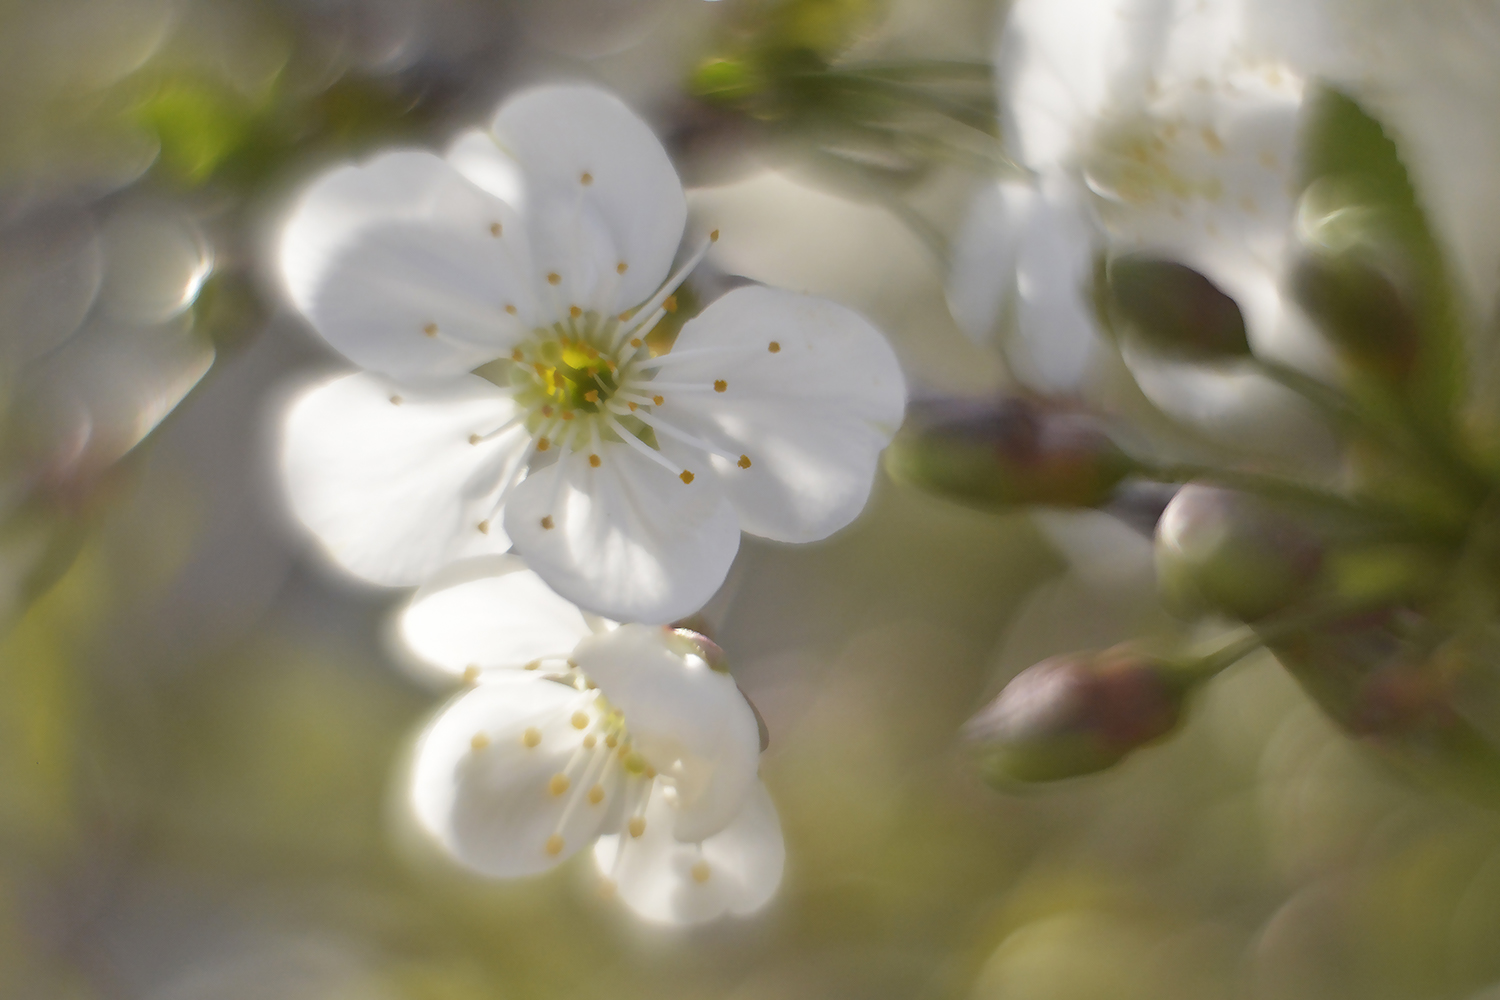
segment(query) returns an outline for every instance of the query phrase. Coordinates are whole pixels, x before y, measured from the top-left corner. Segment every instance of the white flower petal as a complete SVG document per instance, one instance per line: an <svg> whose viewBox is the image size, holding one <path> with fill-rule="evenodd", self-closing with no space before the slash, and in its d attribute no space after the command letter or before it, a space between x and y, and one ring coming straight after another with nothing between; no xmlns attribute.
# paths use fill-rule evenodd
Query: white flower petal
<svg viewBox="0 0 1500 1000"><path fill-rule="evenodd" d="M686 224L686 203L677 174L650 128L612 94L587 86L547 86L526 91L508 100L498 111L492 126L501 148L515 158L524 175L524 209L538 273L559 273L565 303L611 315L649 299L666 277Z"/></svg>
<svg viewBox="0 0 1500 1000"><path fill-rule="evenodd" d="M742 916L760 909L773 897L780 883L785 863L785 846L775 807L764 785L757 780L741 813L723 831L695 846L675 840L666 832L672 808L661 795L655 796L646 811L646 829L640 838L601 836L594 849L594 861L600 873L614 882L620 899L636 914L652 922L677 925L697 924L729 913Z"/></svg>
<svg viewBox="0 0 1500 1000"><path fill-rule="evenodd" d="M581 748L586 734L570 723L575 711L596 714L593 695L536 675L504 672L492 676L448 705L427 728L417 747L411 773L410 801L419 824L461 863L481 873L502 878L525 876L548 869L594 841L620 786L620 768L610 769L597 779L606 789L606 801L592 805L584 796L589 752ZM571 771L567 787L555 794L554 776ZM601 743L596 752L610 753Z"/></svg>
<svg viewBox="0 0 1500 1000"><path fill-rule="evenodd" d="M722 583L740 543L736 515L715 478L701 467L690 484L622 443L599 443L592 452L575 452L528 476L505 506L505 530L530 567L558 593L583 608L620 621L669 622L701 609ZM600 457L599 467L590 465L589 453Z"/></svg>
<svg viewBox="0 0 1500 1000"><path fill-rule="evenodd" d="M622 713L634 747L662 774L676 781L672 833L680 841L699 841L722 830L739 812L756 779L760 748L758 722L731 676L712 670L701 657L687 654L684 641L666 628L627 624L614 631L584 639L573 652L573 660Z"/></svg>
<svg viewBox="0 0 1500 1000"><path fill-rule="evenodd" d="M497 145L494 134L484 129L471 129L461 134L450 146L446 155L448 161L474 184L520 211L524 203L524 179L519 165Z"/></svg>
<svg viewBox="0 0 1500 1000"><path fill-rule="evenodd" d="M850 523L862 510L872 487L880 453L902 421L905 403L905 383L895 355L880 333L859 315L828 300L760 287L743 287L727 293L684 327L674 348L683 358L664 367L662 381L700 383L706 391L719 379L727 383L724 391L679 392L663 389L667 404L655 410L658 418L709 441L733 457L711 459L746 531L780 541L803 542L821 539Z"/></svg>
<svg viewBox="0 0 1500 1000"><path fill-rule="evenodd" d="M1173 4L1149 0L1019 0L1011 6L997 55L1004 135L1019 160L1040 171L1067 165L1084 128L1114 102L1118 93L1141 90L1150 74L1144 57L1160 49L1159 37L1171 16Z"/></svg>
<svg viewBox="0 0 1500 1000"><path fill-rule="evenodd" d="M425 151L400 151L383 154L362 165L341 167L323 176L305 192L281 237L280 268L293 301L328 342L359 366L409 381L464 373L502 354L531 326L538 309L524 233L514 209L473 184L445 160ZM518 307L515 316L505 312L506 305Z"/></svg>
<svg viewBox="0 0 1500 1000"><path fill-rule="evenodd" d="M947 285L947 296L950 312L962 330L975 342L985 345L993 339L1003 306L1014 283L1014 266L1024 218L1037 195L1032 184L1010 181L985 184L972 200L952 249L952 262Z"/></svg>
<svg viewBox="0 0 1500 1000"><path fill-rule="evenodd" d="M376 583L400 586L417 584L445 564L461 557L505 551L509 542L493 514L502 487L526 453L530 437L520 425L475 445L469 436L490 434L516 415L514 402L491 383L470 375L427 391L402 386L363 372L339 378L305 391L289 408L284 421L281 459L283 476L294 513L339 564L357 576Z"/></svg>
<svg viewBox="0 0 1500 1000"><path fill-rule="evenodd" d="M518 556L498 555L466 560L446 566L422 585L400 616L400 633L407 646L420 657L457 675L472 665L481 669L520 668L540 658L566 658L580 640L594 632L577 607L555 594Z"/></svg>
<svg viewBox="0 0 1500 1000"><path fill-rule="evenodd" d="M1101 344L1088 297L1088 289L1093 277L1094 227L1083 209L1068 192L1047 186L1026 211L1016 259L1017 335L1002 346L1013 375L1028 385L1045 392L1076 391L1085 378Z"/></svg>

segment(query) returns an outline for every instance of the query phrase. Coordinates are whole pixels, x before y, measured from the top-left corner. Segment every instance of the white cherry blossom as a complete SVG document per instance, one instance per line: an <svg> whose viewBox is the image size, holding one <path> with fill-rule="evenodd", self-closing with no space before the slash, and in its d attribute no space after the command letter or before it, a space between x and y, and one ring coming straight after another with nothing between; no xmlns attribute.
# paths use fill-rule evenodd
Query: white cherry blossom
<svg viewBox="0 0 1500 1000"><path fill-rule="evenodd" d="M513 878L544 872L591 845L606 890L648 921L685 924L758 909L770 899L780 881L785 849L774 807L757 774L761 744L757 718L730 676L716 669L717 649L701 636L664 627L588 622L574 608L571 620L543 583L512 556L450 572L448 579L417 594L402 616L401 632L417 653L453 670L459 663L475 686L446 706L419 741L411 772L410 801L419 824L460 864L490 877ZM504 592L511 600L499 612L513 623L536 611L537 626L518 639L488 622L473 622L472 610ZM577 636L577 644L557 655L546 648Z"/></svg>
<svg viewBox="0 0 1500 1000"><path fill-rule="evenodd" d="M1031 170L1030 178L1001 181L978 197L957 246L949 297L956 317L972 335L984 339L1012 330L999 343L1019 379L1045 391L1081 391L1095 369L1100 338L1088 296L1096 251L1139 251L1185 264L1205 275L1239 304L1256 354L1316 372L1332 371L1330 355L1280 289L1295 216L1297 141L1304 83L1300 75L1254 40L1246 0L1018 0L1011 11L997 53L1004 130L1014 158ZM1252 370L1209 370L1128 351L1125 359L1148 395L1163 408L1244 445L1258 426L1272 445L1308 418L1305 409L1289 392Z"/></svg>
<svg viewBox="0 0 1500 1000"><path fill-rule="evenodd" d="M414 585L454 559L515 549L555 591L582 607L621 620L667 622L698 610L722 583L743 530L787 543L821 539L854 520L869 496L880 452L903 418L905 385L891 349L868 321L829 301L756 286L732 290L684 325L671 348L657 356L644 337L674 305L673 293L718 233L669 276L687 217L681 184L652 132L619 101L598 89L571 86L530 89L502 105L489 130L466 133L444 158L416 150L394 151L322 176L304 194L284 231L279 262L291 299L327 341L363 369L303 393L286 416L282 467L294 512L338 562L360 577L388 585Z"/></svg>

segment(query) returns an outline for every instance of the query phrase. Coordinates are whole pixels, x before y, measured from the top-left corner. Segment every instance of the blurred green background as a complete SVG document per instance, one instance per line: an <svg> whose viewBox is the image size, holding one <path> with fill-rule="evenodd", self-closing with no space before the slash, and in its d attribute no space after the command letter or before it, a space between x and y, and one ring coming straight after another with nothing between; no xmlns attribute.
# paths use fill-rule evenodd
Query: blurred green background
<svg viewBox="0 0 1500 1000"><path fill-rule="evenodd" d="M1099 777L1016 795L984 787L956 729L1013 674L1041 657L1167 629L1153 592L1147 540L1100 513L986 516L883 482L863 519L825 544L789 548L747 539L729 585L707 614L740 682L771 725L764 771L788 836L787 878L767 912L684 933L643 927L597 896L579 861L530 882L486 884L445 863L403 824L393 779L416 731L447 696L407 670L387 628L403 594L358 587L329 570L281 511L270 455L278 404L293 385L339 366L279 300L267 253L290 194L328 162L401 142L437 145L530 81L583 77L614 87L660 130L689 185L694 213L724 231L716 270L825 294L866 312L894 341L916 393L977 393L1003 384L999 363L959 335L943 304L942 267L910 206L940 229L955 222L977 175L960 156L923 170L920 155L951 139L939 129L879 160L808 155L849 112L794 95L740 117L688 97L684 82L717 56L759 65L791 43L817 51L985 60L1001 9L979 0L868 2L349 0L14 0L0 5L0 936L0 997L84 1000L464 1000L489 997L840 998L1395 1000L1500 996L1500 817L1403 781L1338 734L1264 653L1212 683L1180 736Z"/></svg>

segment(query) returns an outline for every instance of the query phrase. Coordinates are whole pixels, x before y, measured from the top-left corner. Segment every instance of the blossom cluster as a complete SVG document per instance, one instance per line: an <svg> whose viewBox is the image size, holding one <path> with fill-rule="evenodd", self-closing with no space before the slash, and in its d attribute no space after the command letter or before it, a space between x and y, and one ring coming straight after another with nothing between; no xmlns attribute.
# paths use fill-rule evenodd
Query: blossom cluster
<svg viewBox="0 0 1500 1000"><path fill-rule="evenodd" d="M739 287L709 304L668 342L651 334L676 304L675 292L720 235L712 232L674 269L688 214L680 179L650 129L616 98L590 86L551 86L524 91L501 106L489 129L463 133L445 155L397 149L323 175L304 192L285 228L278 257L288 296L319 334L359 369L303 392L287 410L280 460L293 513L341 567L375 584L421 587L402 622L412 650L474 685L442 711L421 740L412 769L411 804L422 826L462 864L496 878L544 871L592 843L595 862L629 907L651 920L691 922L763 905L780 879L783 848L773 806L758 779L758 718L705 638L667 626L701 609L723 583L744 532L785 543L820 540L853 521L867 501L881 452L902 420L906 395L901 371L885 339L860 315L826 300L758 286Z"/></svg>

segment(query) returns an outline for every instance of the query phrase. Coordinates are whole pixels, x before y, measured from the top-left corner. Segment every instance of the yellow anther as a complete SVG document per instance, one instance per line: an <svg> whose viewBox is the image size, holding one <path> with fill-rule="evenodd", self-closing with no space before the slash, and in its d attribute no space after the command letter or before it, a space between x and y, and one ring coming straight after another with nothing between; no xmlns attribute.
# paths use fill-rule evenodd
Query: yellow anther
<svg viewBox="0 0 1500 1000"><path fill-rule="evenodd" d="M628 263L622 261L617 264L616 272L622 275L628 270Z"/></svg>
<svg viewBox="0 0 1500 1000"><path fill-rule="evenodd" d="M502 224L499 221L490 223L489 231L493 237L501 237L503 230Z"/></svg>
<svg viewBox="0 0 1500 1000"><path fill-rule="evenodd" d="M515 362L520 362L524 361L524 352L519 348L515 348L511 353L511 359Z"/></svg>
<svg viewBox="0 0 1500 1000"><path fill-rule="evenodd" d="M591 732L584 738L583 745L585 749L594 749L597 744L597 736Z"/></svg>
<svg viewBox="0 0 1500 1000"><path fill-rule="evenodd" d="M398 395L392 395L389 400L392 405L401 405L403 401L402 397Z"/></svg>
<svg viewBox="0 0 1500 1000"><path fill-rule="evenodd" d="M560 284L561 280L560 274L554 272L547 274L547 281L554 286Z"/></svg>
<svg viewBox="0 0 1500 1000"><path fill-rule="evenodd" d="M570 421L574 419L574 415L572 411L564 410L561 415L561 419L565 421Z"/></svg>
<svg viewBox="0 0 1500 1000"><path fill-rule="evenodd" d="M476 433L470 435L468 440L471 445L477 445L484 439Z"/></svg>
<svg viewBox="0 0 1500 1000"><path fill-rule="evenodd" d="M643 340L637 337L631 339L629 343L634 348L638 349L643 346Z"/></svg>
<svg viewBox="0 0 1500 1000"><path fill-rule="evenodd" d="M676 295L666 297L662 304L662 308L668 313L676 313L678 305Z"/></svg>
<svg viewBox="0 0 1500 1000"><path fill-rule="evenodd" d="M478 680L481 672L478 664L468 664L465 668L462 674L462 679L465 684L472 684Z"/></svg>
<svg viewBox="0 0 1500 1000"><path fill-rule="evenodd" d="M627 401L627 405L630 411L634 412L638 407L636 403Z"/></svg>
<svg viewBox="0 0 1500 1000"><path fill-rule="evenodd" d="M653 780L657 775L656 770L648 764L647 764L643 772L644 777L649 780Z"/></svg>
<svg viewBox="0 0 1500 1000"><path fill-rule="evenodd" d="M551 795L556 796L560 796L568 790L571 784L570 779L564 774L558 773L553 775L549 781L548 788Z"/></svg>
<svg viewBox="0 0 1500 1000"><path fill-rule="evenodd" d="M511 315L516 315L518 311L516 306L512 304L508 304L504 307L506 312Z"/></svg>
<svg viewBox="0 0 1500 1000"><path fill-rule="evenodd" d="M534 727L528 727L524 732L522 738L523 745L528 748L534 748L540 744L542 737L541 731Z"/></svg>
<svg viewBox="0 0 1500 1000"><path fill-rule="evenodd" d="M553 407L549 404L541 406L541 412L544 417L551 417L554 411Z"/></svg>
<svg viewBox="0 0 1500 1000"><path fill-rule="evenodd" d="M481 533L488 534L490 529L490 522L487 520L483 520L477 525L478 529Z"/></svg>
<svg viewBox="0 0 1500 1000"><path fill-rule="evenodd" d="M714 390L721 393L727 391L727 380L719 379L713 383Z"/></svg>
<svg viewBox="0 0 1500 1000"><path fill-rule="evenodd" d="M546 452L550 447L550 441L545 435L537 440L537 452ZM550 413L545 412L546 408L544 408L544 416L550 416Z"/></svg>
<svg viewBox="0 0 1500 1000"><path fill-rule="evenodd" d="M691 877L697 883L702 884L708 881L712 873L711 868L707 861L700 859L691 866L690 871Z"/></svg>
<svg viewBox="0 0 1500 1000"><path fill-rule="evenodd" d="M664 404L664 397L658 394L653 396L652 400L655 406L660 406Z"/></svg>
<svg viewBox="0 0 1500 1000"><path fill-rule="evenodd" d="M691 484L695 478L694 474L691 471L685 470L681 472L679 477L684 484Z"/></svg>
<svg viewBox="0 0 1500 1000"><path fill-rule="evenodd" d="M605 743L607 747L613 749L618 745L618 738L615 734L611 733L605 737Z"/></svg>
<svg viewBox="0 0 1500 1000"><path fill-rule="evenodd" d="M575 305L570 307L569 313L572 318L579 318L582 314L582 309Z"/></svg>
<svg viewBox="0 0 1500 1000"><path fill-rule="evenodd" d="M781 349L781 345L776 341L771 341L768 346L768 351L771 353L778 353Z"/></svg>
<svg viewBox="0 0 1500 1000"><path fill-rule="evenodd" d="M643 774L648 765L645 758L639 752L632 751L624 755L622 763L626 771L633 774Z"/></svg>
<svg viewBox="0 0 1500 1000"><path fill-rule="evenodd" d="M541 664L541 660L534 660L525 664L524 669L528 671L533 671L538 670Z"/></svg>
<svg viewBox="0 0 1500 1000"><path fill-rule="evenodd" d="M599 400L599 395L597 390L590 390L584 394L585 400L592 403L597 403Z"/></svg>
<svg viewBox="0 0 1500 1000"><path fill-rule="evenodd" d="M554 519L549 515L542 517L540 522L541 526L544 530L552 530L555 526Z"/></svg>
<svg viewBox="0 0 1500 1000"><path fill-rule="evenodd" d="M634 838L639 838L644 833L646 826L645 818L637 816L630 819L627 824L630 835Z"/></svg>
<svg viewBox="0 0 1500 1000"><path fill-rule="evenodd" d="M717 242L720 235L720 230L716 229L710 232L709 238L711 242Z"/></svg>
<svg viewBox="0 0 1500 1000"><path fill-rule="evenodd" d="M742 469L747 469L751 467L752 463L750 459L747 455L742 454L736 464Z"/></svg>
<svg viewBox="0 0 1500 1000"><path fill-rule="evenodd" d="M423 326L422 331L427 337L431 338L436 337L439 331L438 326L434 323L429 322Z"/></svg>
<svg viewBox="0 0 1500 1000"><path fill-rule="evenodd" d="M580 178L580 182L584 185L587 186L592 184L594 179L592 174L588 172L583 172Z"/></svg>
<svg viewBox="0 0 1500 1000"><path fill-rule="evenodd" d="M548 837L545 843L545 850L548 855L552 856L556 856L560 854L564 847L564 841L561 835L554 833Z"/></svg>
<svg viewBox="0 0 1500 1000"><path fill-rule="evenodd" d="M470 742L472 750L479 751L484 749L490 744L490 739L488 735L482 732L478 732L473 735Z"/></svg>
<svg viewBox="0 0 1500 1000"><path fill-rule="evenodd" d="M596 784L590 788L588 795L588 800L590 804L597 805L604 800L605 794L603 786Z"/></svg>
<svg viewBox="0 0 1500 1000"><path fill-rule="evenodd" d="M620 322L628 321L632 313L628 310L621 313L617 317Z"/></svg>
<svg viewBox="0 0 1500 1000"><path fill-rule="evenodd" d="M591 467L596 468L600 467L601 463L600 455L595 454L590 454L588 458L589 464Z"/></svg>
<svg viewBox="0 0 1500 1000"><path fill-rule="evenodd" d="M573 727L580 730L585 729L589 723L589 716L584 711L576 711L571 717L570 721Z"/></svg>

